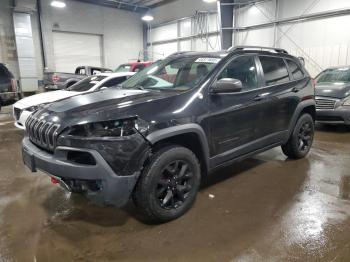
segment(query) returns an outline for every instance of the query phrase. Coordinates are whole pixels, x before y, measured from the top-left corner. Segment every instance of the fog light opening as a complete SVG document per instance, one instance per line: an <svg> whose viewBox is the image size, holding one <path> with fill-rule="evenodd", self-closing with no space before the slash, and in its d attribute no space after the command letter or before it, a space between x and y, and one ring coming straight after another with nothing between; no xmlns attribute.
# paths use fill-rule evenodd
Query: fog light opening
<svg viewBox="0 0 350 262"><path fill-rule="evenodd" d="M91 154L87 152L73 151L69 151L67 154L67 160L78 164L89 165L96 165L96 161L94 158Z"/></svg>

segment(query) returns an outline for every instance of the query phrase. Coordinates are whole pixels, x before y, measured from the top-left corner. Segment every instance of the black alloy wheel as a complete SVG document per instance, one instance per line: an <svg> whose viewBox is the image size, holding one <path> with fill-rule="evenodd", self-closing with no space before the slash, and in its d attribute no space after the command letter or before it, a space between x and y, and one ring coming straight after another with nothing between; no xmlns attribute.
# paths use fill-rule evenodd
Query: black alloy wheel
<svg viewBox="0 0 350 262"><path fill-rule="evenodd" d="M192 171L190 165L186 161L182 160L176 160L168 165L163 169L162 174L158 182L156 190L156 197L159 201L159 206L167 210L171 209L175 209L181 206L186 200L193 186L194 180Z"/></svg>

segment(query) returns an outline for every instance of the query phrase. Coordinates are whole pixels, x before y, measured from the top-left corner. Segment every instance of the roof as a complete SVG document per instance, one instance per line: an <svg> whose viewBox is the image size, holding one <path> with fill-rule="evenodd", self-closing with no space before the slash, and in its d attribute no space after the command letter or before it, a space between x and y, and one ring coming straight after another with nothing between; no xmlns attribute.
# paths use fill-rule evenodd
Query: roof
<svg viewBox="0 0 350 262"><path fill-rule="evenodd" d="M112 73L102 73L97 75L102 76L104 76L112 78L121 77L128 76L132 76L136 73L134 72L120 72L114 73L114 72Z"/></svg>
<svg viewBox="0 0 350 262"><path fill-rule="evenodd" d="M195 56L218 57L224 57L228 55L229 53L228 51L224 51L208 52L202 52L192 51L188 51L186 52L177 52L170 55L169 57L178 56Z"/></svg>

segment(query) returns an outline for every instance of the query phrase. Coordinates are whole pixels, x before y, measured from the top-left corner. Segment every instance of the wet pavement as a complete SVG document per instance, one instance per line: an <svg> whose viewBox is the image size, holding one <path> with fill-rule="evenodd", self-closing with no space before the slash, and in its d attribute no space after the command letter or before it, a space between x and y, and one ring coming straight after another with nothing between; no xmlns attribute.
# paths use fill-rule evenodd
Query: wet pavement
<svg viewBox="0 0 350 262"><path fill-rule="evenodd" d="M295 161L286 160L280 149L274 149L219 171L204 183L193 208L183 217L170 223L159 225L148 225L141 222L132 204L121 210L109 207L101 207L93 205L80 196L72 195L51 184L47 176L40 172L32 175L22 164L20 149L20 143L23 133L15 128L9 114L0 113L0 261L262 261L350 261L350 127L325 127L319 126L312 151L306 159Z"/></svg>

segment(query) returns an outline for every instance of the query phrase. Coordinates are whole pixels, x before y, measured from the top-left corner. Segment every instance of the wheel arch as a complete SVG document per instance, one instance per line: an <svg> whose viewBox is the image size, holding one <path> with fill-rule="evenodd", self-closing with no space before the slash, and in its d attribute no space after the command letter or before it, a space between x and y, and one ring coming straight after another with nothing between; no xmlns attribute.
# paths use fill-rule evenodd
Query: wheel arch
<svg viewBox="0 0 350 262"><path fill-rule="evenodd" d="M156 131L147 136L146 138L154 148L169 144L175 144L186 147L192 151L196 155L200 162L202 171L207 175L209 168L209 148L206 136L204 131L200 125L196 124L185 124L183 125L171 127Z"/></svg>
<svg viewBox="0 0 350 262"><path fill-rule="evenodd" d="M316 105L315 101L310 99L311 100L306 100L301 102L297 107L294 113L290 124L288 136L285 142L287 142L292 133L297 122L301 115L307 113L311 115L314 121L315 121L316 117Z"/></svg>

